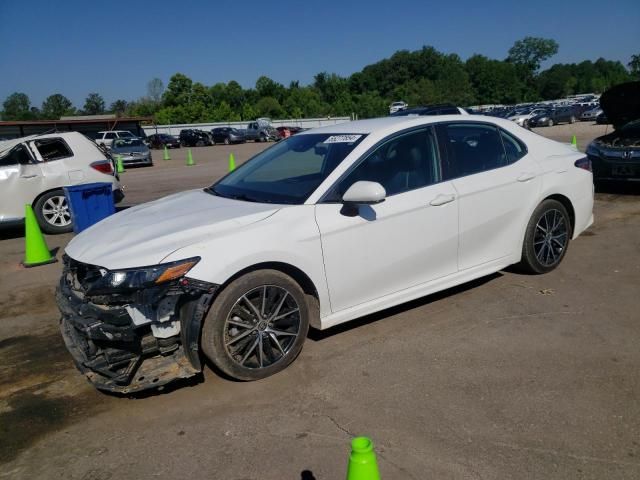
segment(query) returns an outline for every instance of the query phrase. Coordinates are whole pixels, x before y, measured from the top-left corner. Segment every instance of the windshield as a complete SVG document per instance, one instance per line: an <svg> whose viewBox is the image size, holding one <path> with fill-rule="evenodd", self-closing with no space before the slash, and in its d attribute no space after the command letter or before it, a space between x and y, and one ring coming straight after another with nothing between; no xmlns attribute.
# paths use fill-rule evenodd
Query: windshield
<svg viewBox="0 0 640 480"><path fill-rule="evenodd" d="M205 191L223 197L265 203L302 204L319 185L366 136L362 134L306 134L289 137L257 155Z"/></svg>
<svg viewBox="0 0 640 480"><path fill-rule="evenodd" d="M121 148L134 147L141 146L143 145L142 141L138 139L133 138L131 139L119 139L115 140L114 139L113 148Z"/></svg>

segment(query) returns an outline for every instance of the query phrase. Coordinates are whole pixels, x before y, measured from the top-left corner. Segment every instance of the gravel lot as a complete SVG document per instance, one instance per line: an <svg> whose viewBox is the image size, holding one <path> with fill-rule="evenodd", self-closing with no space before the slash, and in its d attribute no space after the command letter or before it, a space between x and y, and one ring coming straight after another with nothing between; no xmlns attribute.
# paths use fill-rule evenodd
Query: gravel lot
<svg viewBox="0 0 640 480"><path fill-rule="evenodd" d="M202 478L240 480L324 480L344 478L351 435L366 434L375 440L382 479L640 479L640 326L637 301L640 283L640 188L605 186L597 196L594 226L572 244L561 267L546 276L527 276L507 271L324 332L312 331L299 359L281 374L253 383L231 382L206 369L202 379L130 399L98 393L77 373L57 331L58 316L52 294L60 272L60 263L26 270L20 267L24 240L20 229L0 231L0 478L62 478L94 480L117 478ZM186 149L171 151L172 160L163 162L161 152L154 152L156 166L128 170L122 176L128 192L125 204L138 204L176 191L207 186L226 172L229 152L239 164L267 145L251 144L194 148L195 167L184 166ZM537 129L539 133L567 143L575 133L581 150L607 127L582 123ZM63 248L72 235L48 236L49 248Z"/></svg>

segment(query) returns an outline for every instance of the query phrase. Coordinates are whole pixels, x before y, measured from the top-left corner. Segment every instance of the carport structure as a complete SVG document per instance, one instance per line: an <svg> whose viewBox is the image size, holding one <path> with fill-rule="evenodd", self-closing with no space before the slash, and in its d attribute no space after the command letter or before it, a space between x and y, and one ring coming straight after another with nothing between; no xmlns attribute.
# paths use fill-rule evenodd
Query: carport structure
<svg viewBox="0 0 640 480"><path fill-rule="evenodd" d="M99 131L118 130L129 130L135 135L144 136L144 132L142 124L149 124L153 122L153 117L117 117L114 115L95 115L91 116L63 117L59 120L12 121L0 122L0 139L10 139L39 134L70 131L77 131L84 134L93 139Z"/></svg>

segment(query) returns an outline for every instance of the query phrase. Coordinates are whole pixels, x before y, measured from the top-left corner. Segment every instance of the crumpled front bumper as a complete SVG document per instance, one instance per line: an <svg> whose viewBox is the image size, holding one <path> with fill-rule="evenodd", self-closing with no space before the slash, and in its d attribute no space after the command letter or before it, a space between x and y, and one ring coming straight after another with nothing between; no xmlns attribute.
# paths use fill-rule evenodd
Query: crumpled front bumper
<svg viewBox="0 0 640 480"><path fill-rule="evenodd" d="M107 302L103 296L98 299L103 303L96 303L90 298L84 295L70 279L68 262L65 262L65 270L56 293L56 298L61 315L60 328L65 343L77 367L97 389L126 394L160 386L177 379L191 377L201 371L199 352L199 338L201 323L217 286L193 280L183 291L178 291L176 285L170 285L150 295L142 290L126 296L111 295ZM127 301L133 302L142 300L159 301L168 295L180 295L175 314L179 319L180 330L178 334L165 338L157 338L152 328L153 322L136 325L131 317Z"/></svg>

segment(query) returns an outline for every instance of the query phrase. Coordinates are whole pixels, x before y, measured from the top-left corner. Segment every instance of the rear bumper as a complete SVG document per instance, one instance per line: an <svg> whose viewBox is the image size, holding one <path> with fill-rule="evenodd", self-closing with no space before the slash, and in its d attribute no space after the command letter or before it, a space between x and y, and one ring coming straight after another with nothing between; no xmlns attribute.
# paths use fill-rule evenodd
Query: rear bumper
<svg viewBox="0 0 640 480"><path fill-rule="evenodd" d="M587 155L592 164L594 180L605 181L628 182L640 182L640 160L637 159L629 160L618 159L606 160L600 157Z"/></svg>
<svg viewBox="0 0 640 480"><path fill-rule="evenodd" d="M213 292L217 286L212 284L194 283L193 289L177 293L174 285L168 285L155 292L141 291L128 294L126 298L118 299L118 295L109 295L109 304L95 304L71 286L68 258L65 261L65 269L56 293L56 300L61 313L60 328L65 344L78 368L97 389L125 394L162 386L177 379L190 377L200 372L199 341L200 326ZM157 308L157 303L169 295L181 295L176 303L175 316L179 318L179 334L164 338L157 338L154 334L153 321L134 323L127 307L134 306L142 310L146 307ZM139 302L143 299L151 299L149 303L142 306Z"/></svg>

